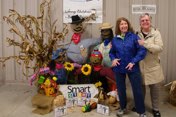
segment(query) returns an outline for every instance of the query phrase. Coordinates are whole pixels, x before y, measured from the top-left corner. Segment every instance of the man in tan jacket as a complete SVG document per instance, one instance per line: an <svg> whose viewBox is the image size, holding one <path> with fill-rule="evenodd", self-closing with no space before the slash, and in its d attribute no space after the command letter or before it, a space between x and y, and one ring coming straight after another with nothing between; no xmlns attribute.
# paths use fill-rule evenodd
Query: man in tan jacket
<svg viewBox="0 0 176 117"><path fill-rule="evenodd" d="M156 117L161 117L161 115L159 111L159 85L162 80L163 82L164 77L162 69L160 62L159 54L163 51L163 44L160 32L156 29L151 26L151 16L147 13L146 13L140 16L140 23L141 29L138 33L138 35L141 39L138 41L140 45L143 45L147 50L147 54L145 58L140 62L140 67L142 74L144 86L144 96L145 94L145 85L149 86L150 90L151 100L152 104L152 108L153 116Z"/></svg>

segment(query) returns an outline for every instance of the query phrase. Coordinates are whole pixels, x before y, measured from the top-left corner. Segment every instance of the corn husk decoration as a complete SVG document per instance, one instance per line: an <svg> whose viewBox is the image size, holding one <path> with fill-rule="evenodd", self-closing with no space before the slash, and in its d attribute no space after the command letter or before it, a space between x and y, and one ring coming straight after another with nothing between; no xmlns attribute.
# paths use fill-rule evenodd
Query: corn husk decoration
<svg viewBox="0 0 176 117"><path fill-rule="evenodd" d="M57 32L56 29L56 20L52 22L51 19L50 12L51 4L51 0L50 1L46 0L40 4L40 11L41 15L40 17L36 17L29 15L21 15L16 11L12 9L10 9L10 11L9 16L5 16L3 17L4 21L8 23L10 26L10 32L18 36L18 40L7 37L7 41L10 47L11 46L15 46L20 48L19 54L17 55L6 57L2 57L0 58L0 62L4 63L6 61L12 58L16 60L16 62L24 66L24 69L31 69L35 70L40 68L47 64L51 59L53 49L54 50L57 48L61 48L65 45L63 43L68 32L68 29L66 24L64 24L63 31L61 32ZM24 76L28 76L28 74L23 71ZM45 30L44 26L45 26L48 25L47 30ZM62 42L59 45L58 42ZM35 63L32 65L30 64Z"/></svg>

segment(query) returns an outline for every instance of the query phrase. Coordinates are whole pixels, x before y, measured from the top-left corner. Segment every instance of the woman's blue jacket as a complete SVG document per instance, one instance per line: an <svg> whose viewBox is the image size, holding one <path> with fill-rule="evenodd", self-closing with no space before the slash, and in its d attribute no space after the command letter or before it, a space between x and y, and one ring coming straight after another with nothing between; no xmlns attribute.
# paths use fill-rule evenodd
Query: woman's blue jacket
<svg viewBox="0 0 176 117"><path fill-rule="evenodd" d="M109 54L111 61L115 59L120 59L120 65L113 67L113 71L122 73L135 72L140 71L139 66L139 61L143 59L145 59L144 58L146 54L146 49L142 46L140 46L137 40L140 38L135 34L131 32L127 32L125 35L124 39L122 39L122 37L117 35L117 36L113 38L112 43L112 48L110 50ZM130 62L134 64L135 64L132 69L133 70L127 70L126 67Z"/></svg>

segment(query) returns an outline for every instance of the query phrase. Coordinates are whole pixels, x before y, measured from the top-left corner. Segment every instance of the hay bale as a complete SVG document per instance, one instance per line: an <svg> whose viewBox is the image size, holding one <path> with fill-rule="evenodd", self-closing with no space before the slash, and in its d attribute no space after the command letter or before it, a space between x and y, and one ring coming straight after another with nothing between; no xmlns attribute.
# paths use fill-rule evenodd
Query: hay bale
<svg viewBox="0 0 176 117"><path fill-rule="evenodd" d="M44 95L40 94L36 94L32 99L32 105L36 107L36 109L35 109L31 112L38 114L43 115L48 113L52 111L53 107L53 101L55 97L51 97Z"/></svg>
<svg viewBox="0 0 176 117"><path fill-rule="evenodd" d="M172 105L176 106L176 81L173 81L170 89L169 96L169 100Z"/></svg>

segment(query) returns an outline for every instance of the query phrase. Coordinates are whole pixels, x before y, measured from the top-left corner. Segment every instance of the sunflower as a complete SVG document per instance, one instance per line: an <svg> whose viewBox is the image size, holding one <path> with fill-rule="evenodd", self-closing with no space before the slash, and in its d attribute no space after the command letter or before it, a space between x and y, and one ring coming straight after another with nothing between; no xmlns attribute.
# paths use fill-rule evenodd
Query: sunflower
<svg viewBox="0 0 176 117"><path fill-rule="evenodd" d="M91 72L91 66L88 64L86 64L82 66L81 70L84 75L89 75Z"/></svg>
<svg viewBox="0 0 176 117"><path fill-rule="evenodd" d="M74 65L73 64L69 62L65 62L64 65L65 69L69 71L72 71L74 69Z"/></svg>

